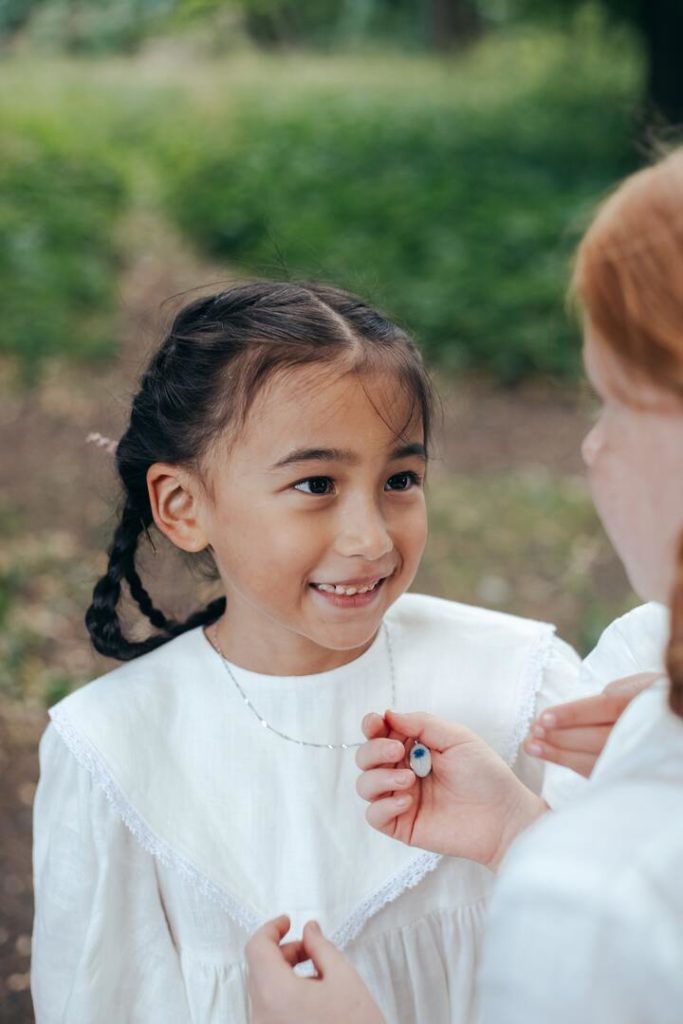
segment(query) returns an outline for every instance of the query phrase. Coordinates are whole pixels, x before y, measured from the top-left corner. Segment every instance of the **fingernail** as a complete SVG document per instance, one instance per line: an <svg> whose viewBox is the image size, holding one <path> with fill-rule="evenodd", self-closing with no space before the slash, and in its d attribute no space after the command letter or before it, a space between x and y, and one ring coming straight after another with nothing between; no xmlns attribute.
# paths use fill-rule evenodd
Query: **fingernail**
<svg viewBox="0 0 683 1024"><path fill-rule="evenodd" d="M412 799L408 796L402 796L395 799L395 806L400 809L406 808L410 803Z"/></svg>
<svg viewBox="0 0 683 1024"><path fill-rule="evenodd" d="M548 712L544 712L541 716L541 722L547 727L551 728L555 726L557 721L556 716L552 713Z"/></svg>
<svg viewBox="0 0 683 1024"><path fill-rule="evenodd" d="M525 747L528 753L534 756L541 756L543 752L543 749L540 743L531 742Z"/></svg>
<svg viewBox="0 0 683 1024"><path fill-rule="evenodd" d="M531 731L532 735L540 738L544 738L545 734L545 729L539 725L534 725Z"/></svg>

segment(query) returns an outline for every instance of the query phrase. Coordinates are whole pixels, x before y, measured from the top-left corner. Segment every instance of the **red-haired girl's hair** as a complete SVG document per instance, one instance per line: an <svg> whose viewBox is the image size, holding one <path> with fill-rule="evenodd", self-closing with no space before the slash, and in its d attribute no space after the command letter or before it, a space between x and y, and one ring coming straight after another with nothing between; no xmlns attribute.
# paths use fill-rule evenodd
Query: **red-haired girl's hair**
<svg viewBox="0 0 683 1024"><path fill-rule="evenodd" d="M579 246L571 285L599 338L613 352L632 375L678 397L683 404L683 147L678 148L654 165L629 176L602 205ZM667 666L671 682L670 703L672 710L683 717L683 541L682 537L671 604L671 636L667 654Z"/></svg>

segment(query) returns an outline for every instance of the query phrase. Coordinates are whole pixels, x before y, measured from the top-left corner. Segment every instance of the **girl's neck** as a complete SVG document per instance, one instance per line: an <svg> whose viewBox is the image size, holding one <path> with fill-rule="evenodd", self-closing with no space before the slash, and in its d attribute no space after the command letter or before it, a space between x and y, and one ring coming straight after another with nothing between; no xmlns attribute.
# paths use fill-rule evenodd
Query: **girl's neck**
<svg viewBox="0 0 683 1024"><path fill-rule="evenodd" d="M283 630L280 637L260 635L253 639L243 630L236 629L229 616L225 615L206 630L209 641L219 648L224 657L234 664L249 671L265 675L294 676L314 675L335 669L354 661L370 647L374 640L374 636L361 646L353 649L339 650L322 647L306 637Z"/></svg>

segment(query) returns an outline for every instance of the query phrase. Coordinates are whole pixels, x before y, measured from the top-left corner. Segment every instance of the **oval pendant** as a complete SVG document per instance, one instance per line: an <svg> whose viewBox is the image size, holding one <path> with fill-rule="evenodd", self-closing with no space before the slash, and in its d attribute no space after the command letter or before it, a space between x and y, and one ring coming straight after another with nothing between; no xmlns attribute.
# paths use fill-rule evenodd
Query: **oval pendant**
<svg viewBox="0 0 683 1024"><path fill-rule="evenodd" d="M410 751L409 759L410 767L417 777L421 778L425 778L431 773L432 767L432 762L431 751L424 744L416 743Z"/></svg>

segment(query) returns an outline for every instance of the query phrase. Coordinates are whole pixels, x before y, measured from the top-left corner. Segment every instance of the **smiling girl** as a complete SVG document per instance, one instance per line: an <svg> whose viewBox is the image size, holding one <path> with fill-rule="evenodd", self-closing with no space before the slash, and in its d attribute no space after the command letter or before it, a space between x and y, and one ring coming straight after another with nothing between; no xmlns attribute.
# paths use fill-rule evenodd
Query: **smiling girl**
<svg viewBox="0 0 683 1024"><path fill-rule="evenodd" d="M97 583L86 620L96 650L127 663L54 706L41 747L41 777L35 806L35 918L33 992L38 1022L240 1023L248 1017L243 952L248 937L277 906L289 912L294 935L314 916L361 970L390 1021L467 1021L491 872L485 866L404 847L365 826L363 803L354 791L361 718L373 706L424 707L479 732L524 781L533 807L555 802L568 777L562 768L545 768L518 750L531 718L545 707L577 696L577 659L547 625L406 592L416 573L427 535L424 482L430 439L431 389L417 350L405 333L354 297L325 286L252 283L195 302L182 310L145 373L116 455L124 501L104 577ZM138 544L154 527L180 549L210 562L224 594L183 622L172 621L154 603L135 568ZM129 639L118 614L123 584L156 630L146 639Z"/></svg>

